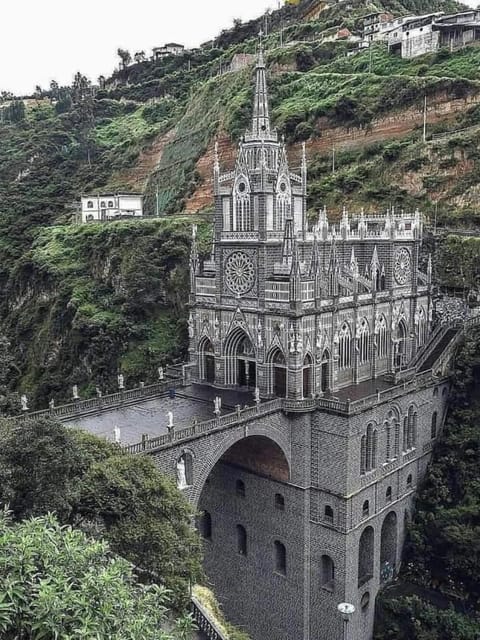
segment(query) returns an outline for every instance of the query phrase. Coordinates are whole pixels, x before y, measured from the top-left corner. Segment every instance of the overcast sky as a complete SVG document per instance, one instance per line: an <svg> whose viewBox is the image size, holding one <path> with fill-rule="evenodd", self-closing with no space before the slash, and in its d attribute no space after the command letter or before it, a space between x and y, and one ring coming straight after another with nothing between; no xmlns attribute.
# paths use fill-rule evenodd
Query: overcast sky
<svg viewBox="0 0 480 640"><path fill-rule="evenodd" d="M244 20L259 16L268 7L278 7L278 0L130 0L0 0L2 7L0 17L0 90L8 90L17 94L31 93L37 83L46 89L53 78L61 84L70 83L75 72L79 70L94 80L101 74L109 75L118 61L116 51L118 47L126 48L132 52L143 50L149 53L152 47L171 41L183 43L188 46L196 46L218 34L220 30L232 26L234 17Z"/></svg>
<svg viewBox="0 0 480 640"><path fill-rule="evenodd" d="M277 8L279 0L141 0L0 0L2 7L0 17L0 90L8 90L18 94L31 93L37 84L46 89L53 78L61 84L70 84L75 72L80 71L95 81L100 74L109 75L118 62L116 51L119 46L133 52L143 50L148 54L153 46L159 46L169 41L177 41L191 47L214 37L220 30L231 26L235 17L244 20L259 16L268 8ZM479 0L467 0L471 6L476 6Z"/></svg>

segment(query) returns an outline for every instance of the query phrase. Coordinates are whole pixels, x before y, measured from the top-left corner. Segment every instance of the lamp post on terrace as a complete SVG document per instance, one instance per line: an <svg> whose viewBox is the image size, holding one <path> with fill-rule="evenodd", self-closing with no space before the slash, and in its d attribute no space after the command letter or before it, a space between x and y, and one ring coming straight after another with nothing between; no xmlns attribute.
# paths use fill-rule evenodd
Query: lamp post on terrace
<svg viewBox="0 0 480 640"><path fill-rule="evenodd" d="M348 624L355 611L355 606L349 603L343 602L338 605L337 609L342 617L343 623L343 640L348 640Z"/></svg>

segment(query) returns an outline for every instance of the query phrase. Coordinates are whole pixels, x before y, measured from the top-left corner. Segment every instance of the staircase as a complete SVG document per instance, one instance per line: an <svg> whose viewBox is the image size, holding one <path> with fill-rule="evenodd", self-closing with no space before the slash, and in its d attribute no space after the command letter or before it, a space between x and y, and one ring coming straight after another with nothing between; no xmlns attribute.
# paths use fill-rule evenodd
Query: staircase
<svg viewBox="0 0 480 640"><path fill-rule="evenodd" d="M451 343L459 333L460 329L453 327L449 327L443 334L439 341L438 341L424 354L425 356L417 366L417 371L422 372L433 368L433 367Z"/></svg>

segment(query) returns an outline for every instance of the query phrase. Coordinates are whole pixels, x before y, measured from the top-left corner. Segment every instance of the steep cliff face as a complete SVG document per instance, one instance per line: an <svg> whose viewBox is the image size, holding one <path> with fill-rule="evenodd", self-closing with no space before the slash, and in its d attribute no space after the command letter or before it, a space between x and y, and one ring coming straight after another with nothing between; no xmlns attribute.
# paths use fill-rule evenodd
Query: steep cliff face
<svg viewBox="0 0 480 640"><path fill-rule="evenodd" d="M20 370L18 385L45 405L49 397L65 395L70 385L111 387L120 367L132 382L149 378L159 361L183 354L189 215L212 209L212 168L214 144L217 139L222 166L233 167L237 142L249 123L252 92L251 69L225 73L235 53L255 53L259 20L222 33L209 47L158 63L144 62L115 75L93 100L73 89L70 94L27 102L25 118L0 125L0 331L9 335ZM265 40L273 121L287 141L293 168L298 163L301 144L305 140L309 162L309 214L326 204L334 217L343 205L372 207L420 207L430 213L436 201L439 219L474 222L476 198L479 192L480 49L438 53L403 62L378 45L370 52L354 52L355 43L321 42L331 28L347 27L358 34L365 14L372 8L357 0L352 0L347 11L341 2L321 12L315 20L303 20L309 1L273 14ZM114 189L144 189L147 213L187 217L176 222L118 223L85 228L72 226L79 194ZM422 10L422 1L413 2L382 2L381 6L398 14ZM423 100L427 96L427 133L441 136L422 144ZM458 5L438 0L434 8L450 11ZM280 47L280 25L286 46ZM331 167L335 147L335 173Z"/></svg>

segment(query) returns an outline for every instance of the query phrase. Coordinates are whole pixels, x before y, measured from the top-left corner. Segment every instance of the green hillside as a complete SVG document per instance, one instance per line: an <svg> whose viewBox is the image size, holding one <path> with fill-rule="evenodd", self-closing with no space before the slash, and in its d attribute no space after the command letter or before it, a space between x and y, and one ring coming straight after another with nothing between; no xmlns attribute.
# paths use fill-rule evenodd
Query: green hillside
<svg viewBox="0 0 480 640"><path fill-rule="evenodd" d="M0 133L0 327L10 340L19 371L15 384L44 407L49 397L62 398L74 382L87 392L96 386L110 388L120 367L131 383L153 378L157 363L184 356L186 283L189 222L182 214L186 202L203 183L196 164L217 135L226 136L233 148L248 123L253 86L251 67L237 73L220 73L236 53L254 51L263 18L222 32L209 46L158 62L143 61L111 76L102 89L94 92L80 74L70 88L53 86L34 99L3 102ZM383 46L347 57L356 43L321 41L322 37L345 25L359 34L363 16L377 6L398 14L435 9L451 10L461 6L449 1L369 4L353 1L348 7L341 2L322 12L318 20L307 22L300 18L313 2L273 12L265 43L270 76L272 118L296 155L300 141L306 140L309 151L309 213L326 204L335 216L342 206L421 208L432 215L435 201L439 222L470 225L476 222L480 172L479 168L480 104L480 49L473 48L453 53L443 51L409 61L391 57ZM74 225L79 194L107 189L125 189L141 183L145 189L147 209L152 215L158 206L167 220L102 224L85 228ZM378 121L408 119L410 110L421 110L425 94L430 104L453 99L466 107L429 127L427 133L438 137L423 144L420 126L398 135L387 131L381 140L367 142ZM331 152L322 142L327 131L359 132L356 147L336 149L336 173L331 172ZM279 47L281 23L285 47Z"/></svg>

